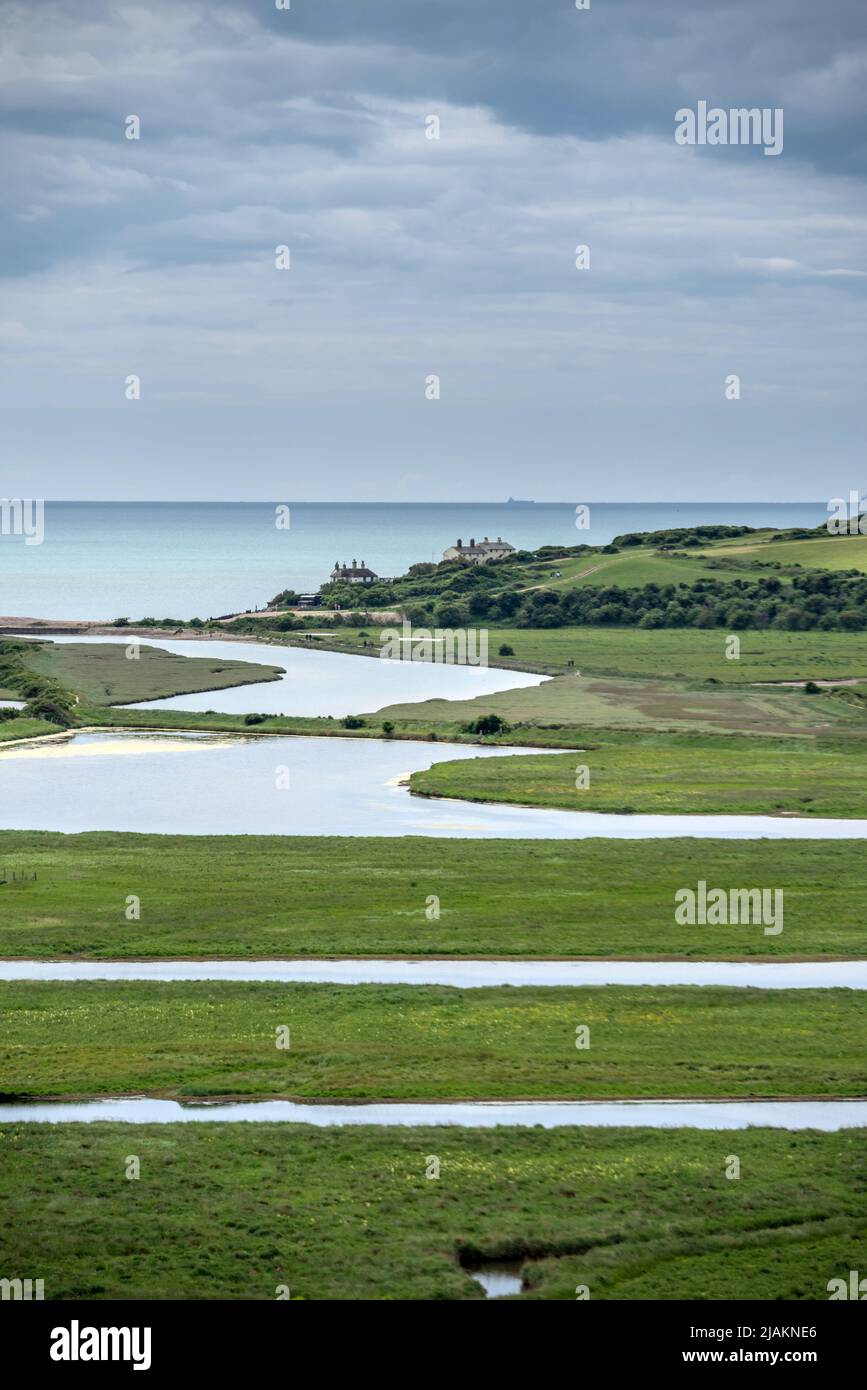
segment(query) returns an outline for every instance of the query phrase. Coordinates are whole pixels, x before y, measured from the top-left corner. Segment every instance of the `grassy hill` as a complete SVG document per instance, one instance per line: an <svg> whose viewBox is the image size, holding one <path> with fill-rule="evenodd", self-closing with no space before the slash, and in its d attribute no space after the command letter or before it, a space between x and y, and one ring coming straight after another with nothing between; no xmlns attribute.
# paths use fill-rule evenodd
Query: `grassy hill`
<svg viewBox="0 0 867 1390"><path fill-rule="evenodd" d="M812 539L778 540L761 535L752 541L721 542L702 554L730 557L740 564L773 560L785 566L805 566L837 571L851 568L867 573L867 536L818 536Z"/></svg>

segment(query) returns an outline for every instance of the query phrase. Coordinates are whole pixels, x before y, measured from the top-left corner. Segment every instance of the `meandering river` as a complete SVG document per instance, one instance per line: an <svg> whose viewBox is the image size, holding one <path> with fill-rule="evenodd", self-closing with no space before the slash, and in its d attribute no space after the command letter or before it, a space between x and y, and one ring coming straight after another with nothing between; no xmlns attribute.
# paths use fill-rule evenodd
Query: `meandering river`
<svg viewBox="0 0 867 1390"><path fill-rule="evenodd" d="M518 671L434 662L398 661L320 650L311 643L309 648L216 639L172 640L150 635L140 638L141 644L186 657L241 661L284 667L282 679L143 702L130 706L137 709L203 711L244 714L250 712L290 716L342 716L379 710L385 705L439 699L462 700L506 690L540 685L545 676ZM48 640L59 643L124 644L122 633L112 637L51 636ZM379 624L370 626L371 641L377 642L380 629Z"/></svg>
<svg viewBox="0 0 867 1390"><path fill-rule="evenodd" d="M239 737L109 731L77 734L64 741L0 748L0 828L78 832L95 830L156 833L387 836L415 835L455 838L655 838L689 836L707 838L866 838L867 821L778 818L768 816L626 815L550 810L414 797L401 782L412 771L446 760L528 754L539 750L379 739L257 736Z"/></svg>

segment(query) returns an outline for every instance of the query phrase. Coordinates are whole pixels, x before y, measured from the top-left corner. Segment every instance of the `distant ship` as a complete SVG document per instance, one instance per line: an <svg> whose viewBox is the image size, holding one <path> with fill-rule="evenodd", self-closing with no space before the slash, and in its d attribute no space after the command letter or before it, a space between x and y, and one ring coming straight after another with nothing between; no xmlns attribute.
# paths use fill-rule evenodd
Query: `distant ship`
<svg viewBox="0 0 867 1390"><path fill-rule="evenodd" d="M510 496L507 500L506 505L533 505L535 504L533 499L517 499Z"/></svg>

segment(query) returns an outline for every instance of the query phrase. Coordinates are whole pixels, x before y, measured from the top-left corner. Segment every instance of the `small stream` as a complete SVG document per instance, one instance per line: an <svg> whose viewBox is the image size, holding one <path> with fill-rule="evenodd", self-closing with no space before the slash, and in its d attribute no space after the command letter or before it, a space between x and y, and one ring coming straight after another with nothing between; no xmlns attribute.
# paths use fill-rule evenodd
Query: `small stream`
<svg viewBox="0 0 867 1390"><path fill-rule="evenodd" d="M751 1126L830 1131L867 1126L867 1100L703 1101L527 1101L323 1103L317 1104L272 1100L186 1103L147 1096L63 1101L17 1101L0 1104L0 1123L89 1123L97 1121L147 1124L256 1122L263 1123L303 1123L322 1127L359 1125L428 1127L454 1125L471 1128L506 1126L553 1128L583 1126L678 1128L685 1127L712 1130L742 1129Z"/></svg>
<svg viewBox="0 0 867 1390"><path fill-rule="evenodd" d="M716 986L773 989L841 988L867 990L867 961L763 962L674 961L450 960L342 960L304 959L300 960L138 961L67 960L51 961L0 961L0 981L100 981L321 983L345 985L379 985L445 986L463 989L506 986L573 987L614 985L627 986Z"/></svg>

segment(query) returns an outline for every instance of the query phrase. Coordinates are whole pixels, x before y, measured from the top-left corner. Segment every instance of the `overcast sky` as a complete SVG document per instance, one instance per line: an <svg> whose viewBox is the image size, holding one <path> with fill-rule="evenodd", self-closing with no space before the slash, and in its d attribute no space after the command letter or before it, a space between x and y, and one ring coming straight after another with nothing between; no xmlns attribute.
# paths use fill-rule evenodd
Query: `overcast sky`
<svg viewBox="0 0 867 1390"><path fill-rule="evenodd" d="M283 11L272 0L0 1L0 109L4 118L0 338L4 439L0 494L44 497L465 500L523 496L542 500L823 499L867 484L864 448L867 267L867 6L863 0L595 0L582 12L569 0L295 0ZM697 104L784 108L784 152L768 158L760 148L678 146L674 139L676 109ZM141 377L141 400L124 399L128 375ZM741 400L725 399L727 375L741 377ZM590 269L575 269L576 245L590 245ZM276 246L290 246L291 270L275 268ZM425 378L440 376L440 400L426 400ZM141 139L125 138L127 116L140 117ZM425 138L429 115L440 118L440 140Z"/></svg>

